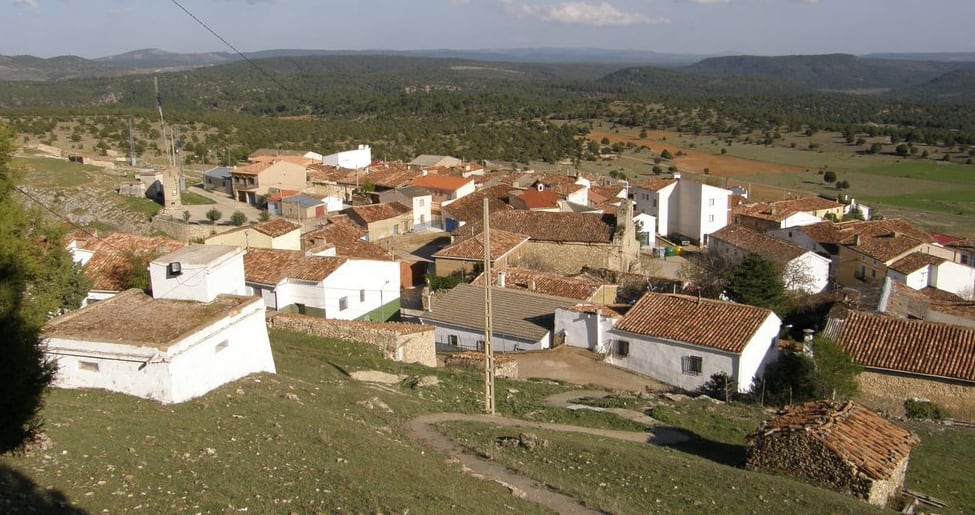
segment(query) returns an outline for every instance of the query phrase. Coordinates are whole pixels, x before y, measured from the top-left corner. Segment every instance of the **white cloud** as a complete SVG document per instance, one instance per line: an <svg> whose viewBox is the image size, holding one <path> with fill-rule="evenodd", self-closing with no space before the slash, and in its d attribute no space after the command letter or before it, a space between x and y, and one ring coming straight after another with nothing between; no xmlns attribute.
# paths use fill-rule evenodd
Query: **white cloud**
<svg viewBox="0 0 975 515"><path fill-rule="evenodd" d="M36 0L14 0L12 2L15 6L19 6L37 9L38 5Z"/></svg>
<svg viewBox="0 0 975 515"><path fill-rule="evenodd" d="M580 1L568 1L553 5L531 5L523 3L518 3L514 0L500 0L509 14L552 22L570 24L590 25L598 27L655 24L662 24L671 22L668 18L653 18L637 13L626 13L619 10L608 2L599 3Z"/></svg>

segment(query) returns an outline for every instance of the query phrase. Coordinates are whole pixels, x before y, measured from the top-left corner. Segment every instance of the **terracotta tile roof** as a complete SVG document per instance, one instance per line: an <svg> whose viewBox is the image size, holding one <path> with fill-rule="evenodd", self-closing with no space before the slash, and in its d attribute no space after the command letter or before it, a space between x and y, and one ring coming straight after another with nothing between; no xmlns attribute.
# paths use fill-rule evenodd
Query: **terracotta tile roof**
<svg viewBox="0 0 975 515"><path fill-rule="evenodd" d="M506 268L502 270L492 270L491 285L498 286L498 276L503 273L505 278L505 289L513 289L528 290L549 295L588 301L597 293L599 289L607 284L587 276L566 277L558 274L519 268ZM483 287L486 278L482 272L471 284Z"/></svg>
<svg viewBox="0 0 975 515"><path fill-rule="evenodd" d="M307 320L312 321L317 325L348 328L358 328L376 331L392 332L403 335L422 333L436 331L434 326L411 323L391 322L379 322L351 320L323 319L319 317L286 312L278 312L273 315L273 319Z"/></svg>
<svg viewBox="0 0 975 515"><path fill-rule="evenodd" d="M842 322L836 342L850 355L854 362L867 367L975 382L975 329L915 320L905 320L851 310Z"/></svg>
<svg viewBox="0 0 975 515"><path fill-rule="evenodd" d="M395 257L379 245L362 240L366 232L360 227L343 215L329 218L329 224L322 228L307 233L302 236L302 243L304 248L308 249L319 246L328 245L334 246L337 256L346 258L385 261L393 261Z"/></svg>
<svg viewBox="0 0 975 515"><path fill-rule="evenodd" d="M411 186L421 187L433 190L442 191L448 191L453 192L473 182L472 179L454 176L449 176L433 174L417 177L410 182Z"/></svg>
<svg viewBox="0 0 975 515"><path fill-rule="evenodd" d="M689 343L739 354L769 316L775 316L770 310L752 306L682 295L647 293L632 307L623 320L616 325L617 330L648 336Z"/></svg>
<svg viewBox="0 0 975 515"><path fill-rule="evenodd" d="M926 287L920 290L916 290L904 284L887 278L884 283L886 303L878 310L884 313L902 318L926 319L930 315L936 313L942 313L961 317L972 321L972 325L975 325L975 302L965 300L954 294L931 287Z"/></svg>
<svg viewBox="0 0 975 515"><path fill-rule="evenodd" d="M545 209L559 207L559 202L564 197L553 191L548 189L540 191L536 189L528 189L521 193L518 197L525 205L526 209Z"/></svg>
<svg viewBox="0 0 975 515"><path fill-rule="evenodd" d="M349 207L346 211L351 217L364 224L367 224L379 221L392 219L411 212L411 208L397 202L389 202L385 203Z"/></svg>
<svg viewBox="0 0 975 515"><path fill-rule="evenodd" d="M855 251L882 262L887 262L921 246L923 242L917 239L911 237L898 234L892 234L890 235L878 236L867 238L862 238L856 243L849 246Z"/></svg>
<svg viewBox="0 0 975 515"><path fill-rule="evenodd" d="M509 192L512 188L507 185L502 184L485 188L441 206L441 210L455 219L469 223L481 222L483 215L483 198L489 198L489 212L514 209L507 202Z"/></svg>
<svg viewBox="0 0 975 515"><path fill-rule="evenodd" d="M308 152L297 150L283 149L259 148L248 155L248 159L263 157L274 157L285 156L302 157Z"/></svg>
<svg viewBox="0 0 975 515"><path fill-rule="evenodd" d="M275 163L272 161L260 161L244 166L235 168L231 170L231 174L248 175L257 175L270 167Z"/></svg>
<svg viewBox="0 0 975 515"><path fill-rule="evenodd" d="M82 248L93 253L84 267L84 272L92 281L92 290L113 292L128 289L128 280L132 271L131 257L137 257L148 262L155 258L184 247L185 243L163 237L150 237L120 233L111 233L101 238L88 240Z"/></svg>
<svg viewBox="0 0 975 515"><path fill-rule="evenodd" d="M292 232L292 231L301 229L301 225L293 223L281 218L277 218L269 221L249 226L253 229L272 238L279 237Z"/></svg>
<svg viewBox="0 0 975 515"><path fill-rule="evenodd" d="M545 241L595 243L612 243L616 220L616 216L591 214L513 210L496 212L491 214L491 228L528 235L532 240ZM458 237L469 236L480 232L482 223L478 222L463 227L454 232Z"/></svg>
<svg viewBox="0 0 975 515"><path fill-rule="evenodd" d="M257 156L248 158L249 162L257 163L264 162L273 163L281 161L288 162L302 166L307 166L318 162L318 160L301 156L283 155L279 156Z"/></svg>
<svg viewBox="0 0 975 515"><path fill-rule="evenodd" d="M946 261L944 258L921 252L915 252L904 257L896 261L889 266L889 269L905 274L909 274L929 265L937 265Z"/></svg>
<svg viewBox="0 0 975 515"><path fill-rule="evenodd" d="M389 189L394 189L401 186L406 185L409 181L418 176L420 172L408 168L405 164L397 162L382 162L370 166L368 170L360 170L358 175L354 172L342 179L336 180L337 184L345 184L354 185L358 181L359 185L365 182L369 182L380 188Z"/></svg>
<svg viewBox="0 0 975 515"><path fill-rule="evenodd" d="M537 340L554 330L554 314L556 309L575 305L575 300L516 290L497 289L492 291L492 325L496 336L506 336ZM461 283L439 298L434 298L431 311L422 313L420 317L423 323L438 322L478 330L484 330L484 288Z"/></svg>
<svg viewBox="0 0 975 515"><path fill-rule="evenodd" d="M776 416L766 421L757 432L748 437L749 442L779 433L786 434L797 432L802 436L816 440L844 461L874 480L891 478L897 467L920 441L913 433L890 422L873 412L851 401L841 404L828 401L814 401L803 404L786 407Z"/></svg>
<svg viewBox="0 0 975 515"><path fill-rule="evenodd" d="M620 319L627 313L630 308L629 304L600 305L584 304L565 308L567 311L583 313L597 313L605 317L616 319Z"/></svg>
<svg viewBox="0 0 975 515"><path fill-rule="evenodd" d="M483 242L483 232L474 237L468 238L452 244L432 254L433 258L466 260L482 260L484 251ZM490 253L492 261L500 258L511 252L528 241L529 237L525 235L512 233L501 230L491 230L490 239Z"/></svg>
<svg viewBox="0 0 975 515"><path fill-rule="evenodd" d="M306 256L302 251L250 248L244 256L245 280L248 282L274 286L286 279L293 279L317 282L322 281L347 261L344 257Z"/></svg>
<svg viewBox="0 0 975 515"><path fill-rule="evenodd" d="M740 204L733 207L731 212L732 216L742 216L772 221L780 222L797 213L796 210L775 207L774 204L764 203L749 203L747 204Z"/></svg>
<svg viewBox="0 0 975 515"><path fill-rule="evenodd" d="M729 225L709 235L709 238L720 240L747 252L754 252L767 259L779 263L786 263L808 252L806 249L787 242L750 229L740 225Z"/></svg>
<svg viewBox="0 0 975 515"><path fill-rule="evenodd" d="M654 178L637 186L638 188L653 191L659 191L668 186L677 182L677 179L663 178Z"/></svg>
<svg viewBox="0 0 975 515"><path fill-rule="evenodd" d="M297 190L280 190L267 196L267 201L280 201L283 199L300 194L301 192Z"/></svg>
<svg viewBox="0 0 975 515"><path fill-rule="evenodd" d="M350 179L354 184L356 171L329 165L319 164L312 164L307 167L307 181L314 183L335 183L340 182L346 179Z"/></svg>
<svg viewBox="0 0 975 515"><path fill-rule="evenodd" d="M862 221L852 221L833 223L828 221L795 228L804 232L812 239L818 243L825 245L833 244L852 245L857 237L862 241L870 238L897 233L919 240L925 243L933 243L934 239L927 233L915 227L907 221L900 219L883 219L885 220Z"/></svg>
<svg viewBox="0 0 975 515"><path fill-rule="evenodd" d="M164 350L187 335L199 330L203 324L213 322L236 313L244 306L261 300L251 296L219 295L210 303L164 299L154 299L140 290L132 289L123 292L109 299L90 304L84 308L49 321L43 330L42 338L60 337L83 341L104 342L144 347L151 347Z"/></svg>

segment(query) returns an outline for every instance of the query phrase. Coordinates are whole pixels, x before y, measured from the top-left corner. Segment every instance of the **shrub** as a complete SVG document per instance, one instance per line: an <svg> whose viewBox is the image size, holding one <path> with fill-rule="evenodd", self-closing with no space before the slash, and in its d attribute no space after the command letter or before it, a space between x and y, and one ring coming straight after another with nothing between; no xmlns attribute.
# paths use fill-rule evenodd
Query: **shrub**
<svg viewBox="0 0 975 515"><path fill-rule="evenodd" d="M428 275L427 274L426 279L431 289L435 291L445 289L451 289L465 281L463 277L459 275L444 276Z"/></svg>
<svg viewBox="0 0 975 515"><path fill-rule="evenodd" d="M712 375L707 382L697 389L695 393L728 402L736 397L737 389L737 381L724 372L719 372Z"/></svg>
<svg viewBox="0 0 975 515"><path fill-rule="evenodd" d="M908 418L914 419L941 420L946 419L946 414L941 406L935 403L926 400L914 399L908 399L904 404L905 412Z"/></svg>

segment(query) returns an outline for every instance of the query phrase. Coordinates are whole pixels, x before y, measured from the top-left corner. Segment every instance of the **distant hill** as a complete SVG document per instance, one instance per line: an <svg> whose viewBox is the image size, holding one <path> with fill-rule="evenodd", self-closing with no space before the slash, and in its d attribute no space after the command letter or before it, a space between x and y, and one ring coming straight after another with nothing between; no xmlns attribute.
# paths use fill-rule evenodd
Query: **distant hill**
<svg viewBox="0 0 975 515"><path fill-rule="evenodd" d="M868 59L846 54L827 54L823 55L802 55L767 57L761 56L736 56L708 58L682 69L690 73L712 77L746 77L793 81L814 89L840 91L884 90L927 82L949 71L963 67L975 67L975 63L901 60L893 59Z"/></svg>
<svg viewBox="0 0 975 515"><path fill-rule="evenodd" d="M975 101L975 70L970 69L952 71L925 83L895 90L891 92L892 96L915 99L933 100L946 102L969 103Z"/></svg>
<svg viewBox="0 0 975 515"><path fill-rule="evenodd" d="M774 80L754 77L726 76L703 77L679 70L654 67L633 67L611 73L600 79L599 83L608 86L654 93L704 94L715 95L758 94L780 94L801 92L808 89L801 84L779 79Z"/></svg>
<svg viewBox="0 0 975 515"><path fill-rule="evenodd" d="M929 52L925 53L873 53L860 56L866 59L880 59L901 60L924 61L953 62L975 62L975 52Z"/></svg>
<svg viewBox="0 0 975 515"><path fill-rule="evenodd" d="M95 59L94 62L116 66L140 69L158 69L196 67L227 63L240 60L239 56L222 52L210 53L172 53L157 49L142 49L121 54Z"/></svg>
<svg viewBox="0 0 975 515"><path fill-rule="evenodd" d="M114 77L131 74L134 70L124 67L96 62L75 56L62 56L50 58L40 58L32 56L6 56L0 55L0 80L9 81L35 81L101 77Z"/></svg>

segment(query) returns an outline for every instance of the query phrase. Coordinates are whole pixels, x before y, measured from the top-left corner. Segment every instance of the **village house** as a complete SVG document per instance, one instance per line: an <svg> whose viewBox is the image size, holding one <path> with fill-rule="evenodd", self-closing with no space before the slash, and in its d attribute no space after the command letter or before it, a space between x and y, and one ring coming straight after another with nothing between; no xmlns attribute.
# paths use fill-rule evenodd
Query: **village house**
<svg viewBox="0 0 975 515"><path fill-rule="evenodd" d="M321 164L327 166L342 168L349 170L365 169L369 167L372 162L371 146L367 145L359 145L355 150L342 151L321 157Z"/></svg>
<svg viewBox="0 0 975 515"><path fill-rule="evenodd" d="M277 218L265 222L239 227L210 237L205 240L206 245L231 245L246 248L260 248L290 250L301 250L301 226L281 218Z"/></svg>
<svg viewBox="0 0 975 515"><path fill-rule="evenodd" d="M266 206L266 210L269 216L282 216L283 209L281 200L300 194L300 191L294 190L271 190L265 198Z"/></svg>
<svg viewBox="0 0 975 515"><path fill-rule="evenodd" d="M884 282L876 312L904 319L922 320L972 328L975 328L975 301L965 300L958 296L932 287L928 287L916 290L900 282L895 281L888 277Z"/></svg>
<svg viewBox="0 0 975 515"><path fill-rule="evenodd" d="M635 371L685 390L694 390L700 387L714 374L725 373L737 382L739 392L748 392L754 379L761 375L766 365L776 359L779 354L776 344L782 321L771 310L747 305L681 295L646 293L616 325L612 332L612 347L606 358L608 363Z"/></svg>
<svg viewBox="0 0 975 515"><path fill-rule="evenodd" d="M297 221L300 224L322 221L328 214L328 207L323 199L306 194L300 194L281 199L281 216L288 219ZM340 200L338 203L338 210L344 208Z"/></svg>
<svg viewBox="0 0 975 515"><path fill-rule="evenodd" d="M415 178L409 182L410 186L423 188L431 193L433 206L438 208L442 203L459 199L464 197L474 192L476 188L475 183L473 179L455 176L445 176L430 174L426 174Z"/></svg>
<svg viewBox="0 0 975 515"><path fill-rule="evenodd" d="M575 299L581 302L604 305L616 303L617 285L608 283L586 274L581 274L570 277L552 273L514 267L496 267L492 265L491 276L491 286L495 288L505 288L529 291L560 297ZM485 274L480 273L470 284L482 287L487 280Z"/></svg>
<svg viewBox="0 0 975 515"><path fill-rule="evenodd" d="M184 243L164 237L151 237L121 233L111 233L100 237L93 233L79 232L70 237L67 246L75 263L81 265L85 275L92 281L92 285L85 299L85 303L104 300L132 287L133 280L143 274L146 270L135 270L133 266L140 266L159 256L184 247Z"/></svg>
<svg viewBox="0 0 975 515"><path fill-rule="evenodd" d="M325 226L306 233L302 237L302 244L306 254L313 255L347 257L345 258L379 261L397 261L400 268L400 283L402 287L407 288L423 283L427 269L425 261L420 263L399 259L384 248L374 243L369 242L362 239L366 233L361 227L354 223L345 215L337 215L329 218L329 223Z"/></svg>
<svg viewBox="0 0 975 515"><path fill-rule="evenodd" d="M617 305L581 304L557 309L555 313L555 332L556 338L566 345L589 350L604 356L611 352L614 339L612 331L615 326L628 310L630 306L625 304Z"/></svg>
<svg viewBox="0 0 975 515"><path fill-rule="evenodd" d="M321 162L324 156L316 152L285 149L274 149L262 148L254 151L248 157L248 163L258 163L272 161L288 161L303 166Z"/></svg>
<svg viewBox="0 0 975 515"><path fill-rule="evenodd" d="M418 156L409 163L407 164L412 168L420 169L435 168L445 168L462 166L464 161L450 156L422 154Z"/></svg>
<svg viewBox="0 0 975 515"><path fill-rule="evenodd" d="M502 210L491 214L490 225L491 231L499 230L526 235L531 239L521 255L521 266L528 267L525 263L531 263L531 268L562 274L576 274L586 267L626 271L639 267L639 243L636 239L629 205L624 203L616 215L602 215L579 213L569 213L535 212L519 210ZM457 241L480 233L483 222L465 225L453 233Z"/></svg>
<svg viewBox="0 0 975 515"><path fill-rule="evenodd" d="M967 300L975 299L975 268L956 263L942 256L920 252L914 252L890 264L887 271L887 277L904 284L916 290L920 290L929 287L951 293Z"/></svg>
<svg viewBox="0 0 975 515"><path fill-rule="evenodd" d="M265 324L265 307L260 299L239 295L244 290L242 250L236 247L193 245L157 259L149 265L153 297L133 289L50 321L43 330L46 356L58 365L54 385L64 388L99 388L168 403L179 403L204 394L217 387L252 373L276 371Z"/></svg>
<svg viewBox="0 0 975 515"><path fill-rule="evenodd" d="M815 224L821 222L828 217L835 221L842 220L847 206L841 203L819 197L808 197L767 203L761 202L741 205L733 207L731 212L734 222L753 230L764 233L771 230Z"/></svg>
<svg viewBox="0 0 975 515"><path fill-rule="evenodd" d="M915 435L854 402L815 401L787 407L765 422L756 432L748 436L746 451L746 466L750 469L787 474L865 500L871 504L884 507L890 499L899 495L903 486L911 451L920 441Z"/></svg>
<svg viewBox="0 0 975 515"><path fill-rule="evenodd" d="M553 343L554 314L556 309L575 305L575 300L510 289L492 289L492 346L495 351L502 352L525 350L540 350L550 348ZM437 348L443 350L484 350L484 327L485 295L484 288L461 283L441 296L432 300L430 310L419 315L420 323L434 326Z"/></svg>
<svg viewBox="0 0 975 515"><path fill-rule="evenodd" d="M245 280L249 293L260 296L269 309L343 320L387 320L399 315L400 283L400 268L396 262L307 255L303 252L262 249L250 249L244 257Z"/></svg>
<svg viewBox="0 0 975 515"><path fill-rule="evenodd" d="M218 166L203 173L204 190L217 192L225 194L229 196L233 196L233 181L230 167Z"/></svg>
<svg viewBox="0 0 975 515"><path fill-rule="evenodd" d="M370 241L375 241L401 234L413 232L413 215L411 209L398 202L387 202L387 203L353 206L343 211L351 220L365 229L366 233L365 240Z"/></svg>
<svg viewBox="0 0 975 515"><path fill-rule="evenodd" d="M673 179L655 179L639 185L634 188L635 211L639 213L645 213L656 217L657 223L656 232L681 244L685 240L703 246L708 245L708 236L728 224L730 191L725 189L683 179L676 172Z"/></svg>
<svg viewBox="0 0 975 515"><path fill-rule="evenodd" d="M238 201L254 206L259 206L263 203L262 199L270 193L272 189L279 190L303 190L306 185L306 178L305 165L299 164L284 160L269 160L256 162L242 167L234 168L231 172L233 182L234 198Z"/></svg>
<svg viewBox="0 0 975 515"><path fill-rule="evenodd" d="M425 188L414 186L408 186L386 191L379 194L379 199L381 203L392 202L397 202L411 208L413 216L412 222L414 231L422 231L439 225L433 214L433 195Z"/></svg>
<svg viewBox="0 0 975 515"><path fill-rule="evenodd" d="M435 261L434 269L437 276L445 276L459 275L466 277L477 275L481 269L484 259L483 233L476 236L459 241L443 248L431 255ZM498 269L503 269L517 264L521 256L522 249L529 240L528 236L500 230L492 230L490 234L490 254L491 266Z"/></svg>
<svg viewBox="0 0 975 515"><path fill-rule="evenodd" d="M975 421L975 329L939 323L902 319L856 311L849 311L831 317L824 332L858 364L865 368L857 377L863 401L877 409L893 413L902 413L904 402L909 399L922 398L936 403L948 410L954 417Z"/></svg>
<svg viewBox="0 0 975 515"><path fill-rule="evenodd" d="M656 246L656 228L657 224L654 216L644 213L640 213L634 216L634 221L635 234L640 243L641 247L652 247Z"/></svg>
<svg viewBox="0 0 975 515"><path fill-rule="evenodd" d="M776 265L782 270L782 281L788 291L816 294L825 290L829 282L830 259L786 241L774 238L740 225L729 225L711 234L708 252L712 252L734 263L740 263L749 253L755 253Z"/></svg>
<svg viewBox="0 0 975 515"><path fill-rule="evenodd" d="M366 171L350 170L338 167L319 164L313 164L306 167L307 181L306 192L316 195L321 195L338 198L347 202L351 200L353 193L358 187L358 177L361 172L364 176Z"/></svg>

